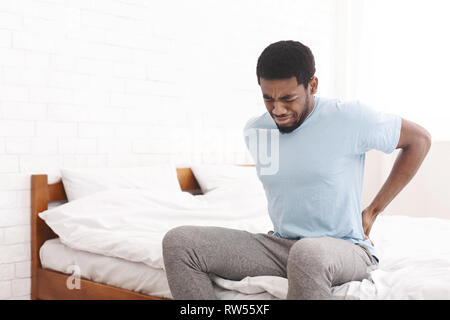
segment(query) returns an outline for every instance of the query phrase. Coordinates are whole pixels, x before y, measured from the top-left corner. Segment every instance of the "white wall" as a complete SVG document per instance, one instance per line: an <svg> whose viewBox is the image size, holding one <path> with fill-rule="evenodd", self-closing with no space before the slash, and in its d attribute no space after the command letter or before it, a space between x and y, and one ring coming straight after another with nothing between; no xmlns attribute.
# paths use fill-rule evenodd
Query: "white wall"
<svg viewBox="0 0 450 320"><path fill-rule="evenodd" d="M387 207L382 214L405 215L416 217L434 217L450 219L450 169L448 165L450 162L450 141L433 141L432 145L427 156L415 176ZM399 149L388 155L375 151L371 151L365 156L368 160L366 164L366 173L363 192L363 204L368 205L376 195L387 178L400 151Z"/></svg>
<svg viewBox="0 0 450 320"><path fill-rule="evenodd" d="M333 79L336 75L334 50L335 2L331 0L313 1L278 0L274 1L201 1L93 0L0 0L0 299L28 299L30 294L30 173L48 173L57 177L61 167L92 167L141 166L170 161L180 165L196 162L222 162L233 163L250 161L242 141L242 125L250 116L265 112L255 74L257 56L269 43L284 39L296 39L308 45L315 54L321 94L332 95L336 92Z"/></svg>

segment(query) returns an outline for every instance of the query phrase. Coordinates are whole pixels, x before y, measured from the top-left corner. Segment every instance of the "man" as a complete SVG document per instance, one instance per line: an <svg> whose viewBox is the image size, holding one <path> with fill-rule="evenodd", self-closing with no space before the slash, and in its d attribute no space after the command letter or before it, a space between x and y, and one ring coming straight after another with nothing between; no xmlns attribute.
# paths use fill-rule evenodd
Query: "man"
<svg viewBox="0 0 450 320"><path fill-rule="evenodd" d="M287 299L332 299L331 287L351 281L365 279L378 264L377 254L369 238L371 228L376 218L414 176L431 146L431 135L417 124L392 114L381 113L357 101L344 103L338 100L314 96L317 91L318 80L315 76L315 60L309 48L296 41L279 41L268 46L259 57L257 65L257 79L261 88L267 112L247 122L244 130L247 144L256 164L257 174L265 189L270 217L274 226L274 232L253 234L246 231L215 227L184 226L169 230L163 241L163 254L169 286L175 299L216 299L209 273L228 279L239 280L247 276L274 275L288 278ZM361 198L365 153L373 148L390 154L396 148L402 148L386 182L369 206L361 211ZM271 161L276 162L276 170L263 172L265 164L259 157L260 150L272 150ZM261 133L278 132L269 139L261 139Z"/></svg>

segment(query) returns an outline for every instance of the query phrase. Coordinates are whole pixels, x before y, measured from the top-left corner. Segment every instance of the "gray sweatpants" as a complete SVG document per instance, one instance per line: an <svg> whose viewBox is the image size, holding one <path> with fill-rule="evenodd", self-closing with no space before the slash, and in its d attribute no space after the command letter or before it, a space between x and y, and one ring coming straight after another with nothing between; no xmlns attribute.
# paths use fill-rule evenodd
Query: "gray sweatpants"
<svg viewBox="0 0 450 320"><path fill-rule="evenodd" d="M355 244L345 240L328 237L319 238L285 239L273 235L271 230L268 234L260 233L252 233L245 231L219 227L195 226L180 226L168 231L163 240L163 257L170 290L174 299L218 299L215 295L209 274L214 274L225 279L240 280L248 276L257 276L268 275L284 277L288 279L288 288L287 299L332 299L331 288L353 280L359 281L368 277L368 272L377 267L378 263L370 254L364 246Z"/></svg>

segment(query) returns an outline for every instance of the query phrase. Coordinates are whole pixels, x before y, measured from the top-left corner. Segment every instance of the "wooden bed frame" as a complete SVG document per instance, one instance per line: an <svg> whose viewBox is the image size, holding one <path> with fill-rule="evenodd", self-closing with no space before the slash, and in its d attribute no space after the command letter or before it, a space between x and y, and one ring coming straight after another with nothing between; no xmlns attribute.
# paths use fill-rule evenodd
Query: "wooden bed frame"
<svg viewBox="0 0 450 320"><path fill-rule="evenodd" d="M39 299L78 300L94 299L99 300L107 299L108 300L162 300L163 298L144 294L95 282L85 279L80 279L80 289L69 289L66 284L67 280L70 275L43 268L41 264L39 252L41 247L45 241L57 237L57 236L45 222L37 214L48 209L48 202L68 200L61 180L52 184L48 184L48 176L45 174L31 175L31 300ZM181 189L184 191L194 191L200 189L199 185L194 176L190 168L177 168L177 174Z"/></svg>

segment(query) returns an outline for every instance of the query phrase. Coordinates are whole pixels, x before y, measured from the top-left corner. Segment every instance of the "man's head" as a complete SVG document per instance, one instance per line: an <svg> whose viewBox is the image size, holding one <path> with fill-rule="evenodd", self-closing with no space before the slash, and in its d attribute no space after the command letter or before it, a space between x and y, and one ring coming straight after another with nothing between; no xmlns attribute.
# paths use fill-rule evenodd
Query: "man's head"
<svg viewBox="0 0 450 320"><path fill-rule="evenodd" d="M315 76L315 61L312 53L310 49L299 42L293 41L280 41L270 45L264 49L259 58L257 64L257 79L262 91L266 107L268 111L274 120L280 132L285 133L291 132L300 126L311 111L314 105L313 95L317 92L318 80Z"/></svg>

